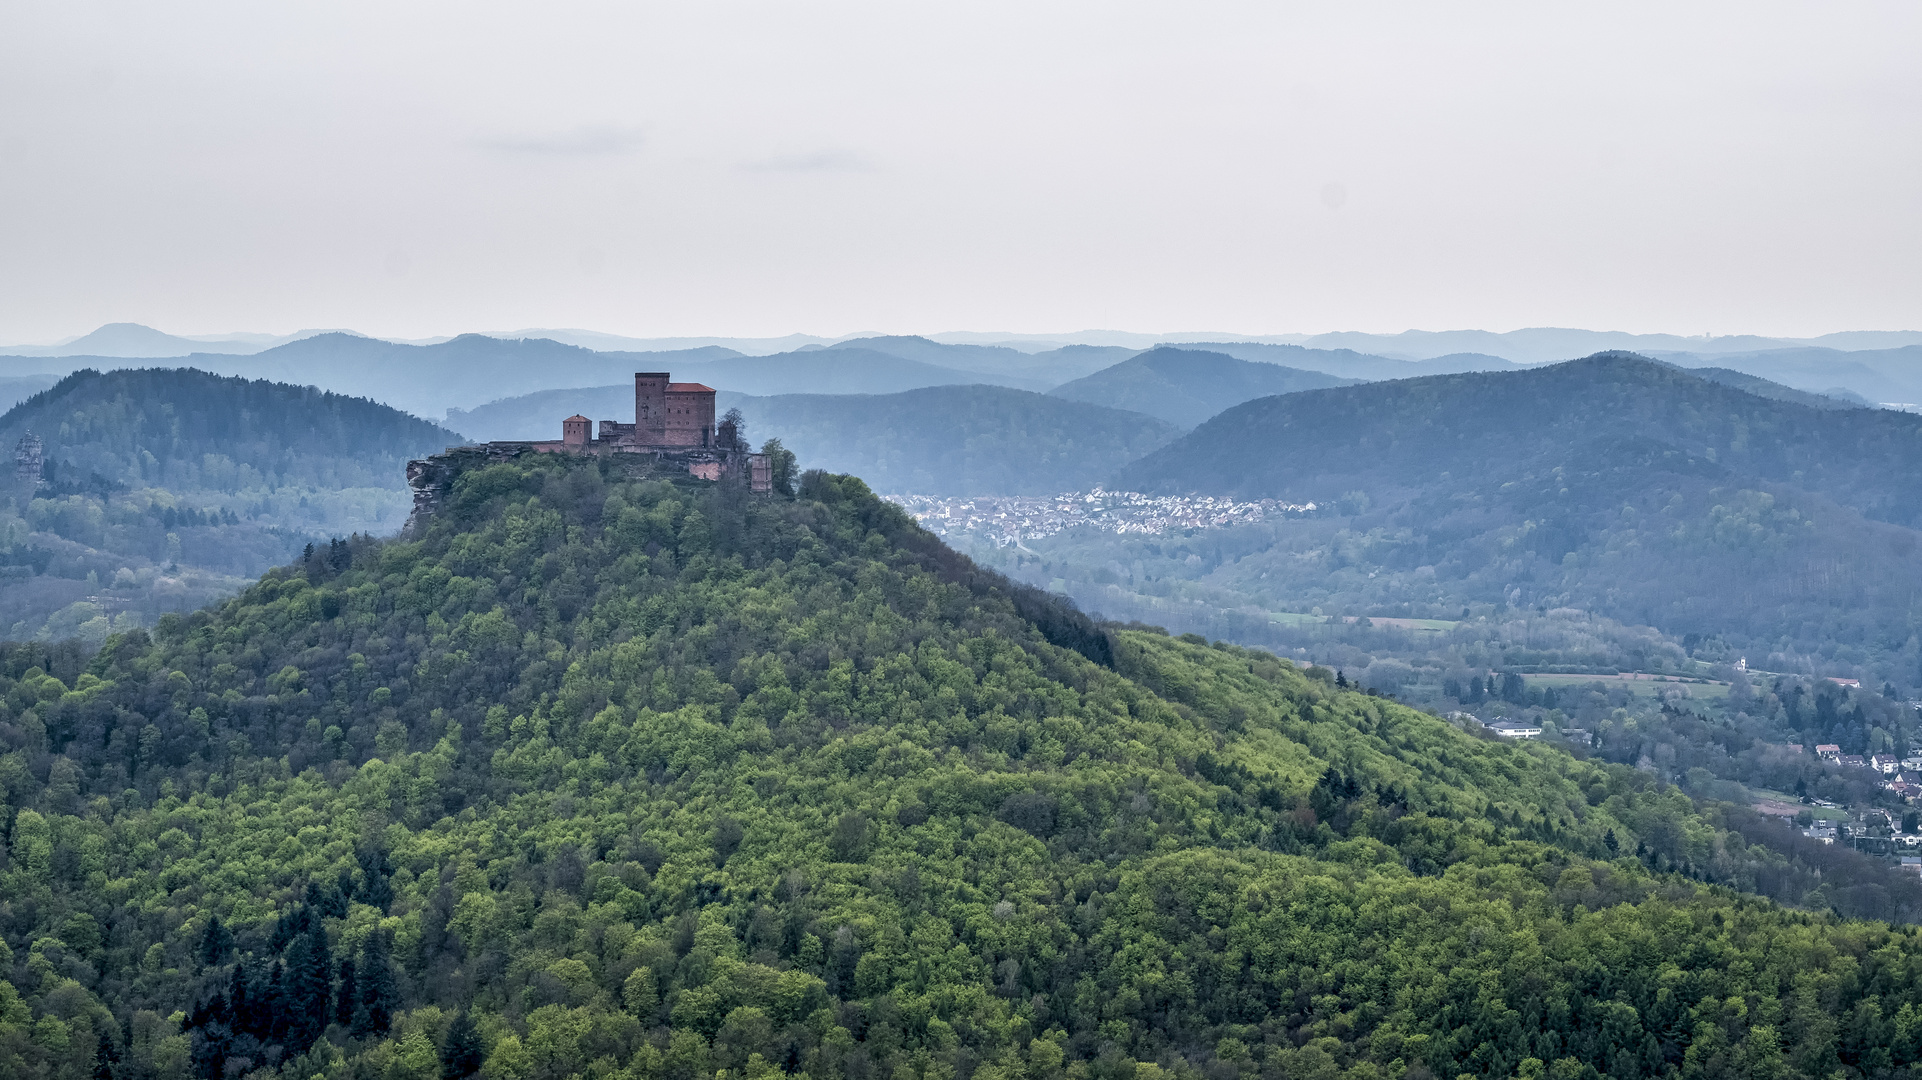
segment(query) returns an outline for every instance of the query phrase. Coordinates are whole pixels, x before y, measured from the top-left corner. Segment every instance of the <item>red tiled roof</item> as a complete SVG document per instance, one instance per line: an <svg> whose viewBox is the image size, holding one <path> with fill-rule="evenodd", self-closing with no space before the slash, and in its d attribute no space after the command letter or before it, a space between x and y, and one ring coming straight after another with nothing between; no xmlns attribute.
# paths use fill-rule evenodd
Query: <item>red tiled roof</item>
<svg viewBox="0 0 1922 1080"><path fill-rule="evenodd" d="M576 414L569 417L563 422L573 422L577 421L584 422L592 422L586 417L580 414Z"/></svg>
<svg viewBox="0 0 1922 1080"><path fill-rule="evenodd" d="M677 382L670 382L667 387L667 392L674 393L716 393L715 389L699 383Z"/></svg>

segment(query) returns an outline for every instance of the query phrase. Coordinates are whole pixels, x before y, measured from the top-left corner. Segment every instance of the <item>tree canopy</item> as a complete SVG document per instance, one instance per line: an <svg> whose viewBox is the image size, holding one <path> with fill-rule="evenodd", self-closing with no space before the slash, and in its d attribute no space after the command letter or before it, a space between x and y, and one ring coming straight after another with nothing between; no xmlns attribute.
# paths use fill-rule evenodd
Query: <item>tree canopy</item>
<svg viewBox="0 0 1922 1080"><path fill-rule="evenodd" d="M712 1075L905 1080L1502 1077L1897 1075L1922 1055L1917 942L1910 930L1783 909L1741 891L1782 856L1742 840L1651 774L1480 737L1263 653L1095 621L954 554L851 478L807 473L795 498L755 499L732 487L625 476L613 462L549 458L471 470L417 540L346 543L274 572L228 603L111 639L91 658L75 647L0 646L0 779L7 831L0 891L0 1073L10 1076L217 1076L694 1080Z"/></svg>

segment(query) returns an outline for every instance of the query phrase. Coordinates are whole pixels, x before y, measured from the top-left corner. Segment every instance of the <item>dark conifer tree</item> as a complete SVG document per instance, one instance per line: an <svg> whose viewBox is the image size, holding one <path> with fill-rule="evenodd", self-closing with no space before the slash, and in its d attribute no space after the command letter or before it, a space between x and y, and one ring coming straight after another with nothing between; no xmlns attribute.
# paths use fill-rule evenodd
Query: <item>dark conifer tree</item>
<svg viewBox="0 0 1922 1080"><path fill-rule="evenodd" d="M305 929L290 945L283 980L283 1013L286 1019L285 1043L290 1054L304 1053L323 1032L332 1015L332 987L334 967L324 928L319 919L309 916Z"/></svg>
<svg viewBox="0 0 1922 1080"><path fill-rule="evenodd" d="M362 879L355 898L384 912L392 902L393 894L391 883L392 868L385 851L378 849L365 849L359 853L358 859L362 874Z"/></svg>
<svg viewBox="0 0 1922 1080"><path fill-rule="evenodd" d="M391 946L385 934L377 930L367 938L356 966L358 998L353 1015L351 1032L356 1038L371 1035L383 1035L389 1030L392 1014L398 1003L398 993L390 962Z"/></svg>
<svg viewBox="0 0 1922 1080"><path fill-rule="evenodd" d="M190 1052L190 1065L195 1075L206 1080L222 1080L232 1041L232 1018L229 1004L224 995L216 994L212 999L198 1006L188 1021L193 1030Z"/></svg>
<svg viewBox="0 0 1922 1080"><path fill-rule="evenodd" d="M283 962L276 960L264 968L261 978L256 983L257 990L253 997L258 1011L256 1025L264 1041L275 1042L285 1039L289 1020L284 987L286 971Z"/></svg>
<svg viewBox="0 0 1922 1080"><path fill-rule="evenodd" d="M203 967L217 966L225 962L233 948L233 936L217 915L211 915L201 936L197 950L197 958Z"/></svg>
<svg viewBox="0 0 1922 1080"><path fill-rule="evenodd" d="M258 1036L260 1032L254 1030L260 1011L249 992L248 964L243 960L235 964L230 978L227 999L233 1020L232 1025L236 1032Z"/></svg>
<svg viewBox="0 0 1922 1080"><path fill-rule="evenodd" d="M92 1076L92 1080L116 1080L119 1056L115 1049L111 1036L103 1036L98 1040Z"/></svg>
<svg viewBox="0 0 1922 1080"><path fill-rule="evenodd" d="M478 1073L485 1057L484 1047L477 1029L469 1013L463 1009L450 1025L440 1051L441 1080L463 1080Z"/></svg>
<svg viewBox="0 0 1922 1080"><path fill-rule="evenodd" d="M339 979L334 1017L335 1022L345 1026L350 1025L359 1000L355 961L352 956L347 956L340 961Z"/></svg>

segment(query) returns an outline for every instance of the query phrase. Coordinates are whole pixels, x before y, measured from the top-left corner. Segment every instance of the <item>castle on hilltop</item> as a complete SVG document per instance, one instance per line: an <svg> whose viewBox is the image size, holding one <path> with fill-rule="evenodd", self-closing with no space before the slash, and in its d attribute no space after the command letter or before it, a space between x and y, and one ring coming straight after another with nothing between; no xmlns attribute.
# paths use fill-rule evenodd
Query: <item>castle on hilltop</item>
<svg viewBox="0 0 1922 1080"><path fill-rule="evenodd" d="M724 433L716 425L715 389L699 383L672 382L666 372L635 373L635 420L630 424L601 419L597 438L592 429L592 420L577 414L562 421L562 439L532 444L540 452L592 453L619 450L676 450L720 448Z"/></svg>
<svg viewBox="0 0 1922 1080"><path fill-rule="evenodd" d="M500 441L450 448L441 454L409 462L406 474L415 500L410 526L434 513L461 465L508 460L530 453L557 453L619 457L634 464L683 470L703 480L744 482L751 492L765 494L772 491L772 470L766 455L752 451L731 418L716 421L715 389L696 382L673 382L667 372L635 372L635 414L633 423L604 419L597 423L578 413L563 420L560 440Z"/></svg>

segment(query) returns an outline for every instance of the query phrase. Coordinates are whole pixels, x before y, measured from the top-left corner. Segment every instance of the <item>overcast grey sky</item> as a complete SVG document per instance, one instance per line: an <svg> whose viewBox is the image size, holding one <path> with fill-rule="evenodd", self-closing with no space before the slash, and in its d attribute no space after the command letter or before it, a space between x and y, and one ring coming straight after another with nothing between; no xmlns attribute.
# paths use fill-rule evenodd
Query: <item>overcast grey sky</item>
<svg viewBox="0 0 1922 1080"><path fill-rule="evenodd" d="M1278 332L1554 325L1649 331L1810 335L1840 329L1922 326L1922 3L1633 4L917 3L487 3L3 0L0 15L0 344L51 340L124 319L182 334L334 326L412 336L528 326L577 326L638 335L1116 329Z"/></svg>

